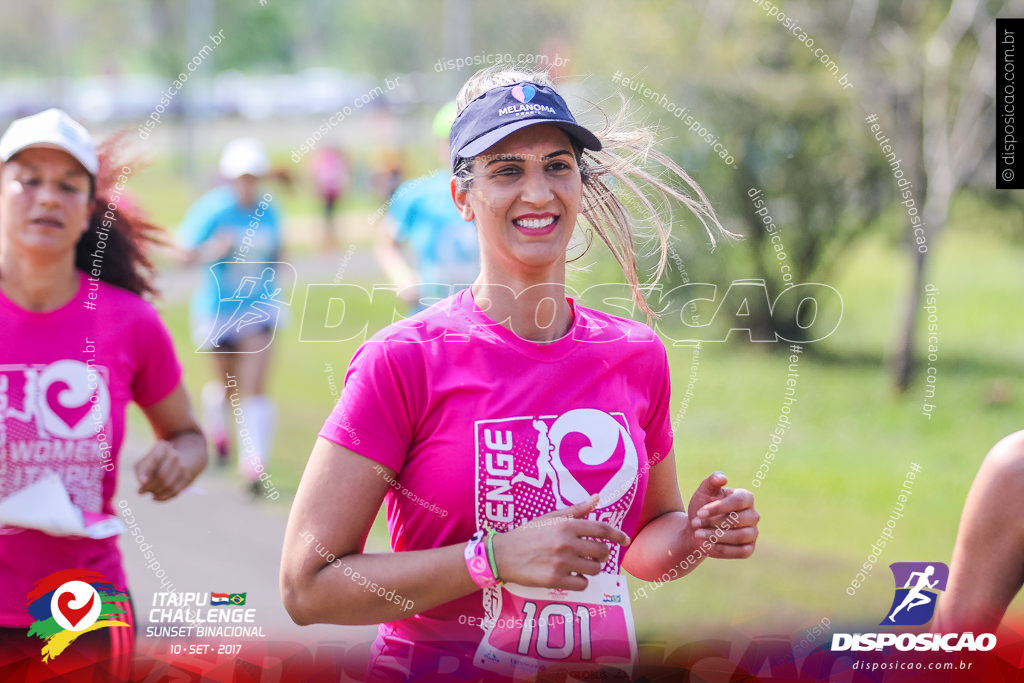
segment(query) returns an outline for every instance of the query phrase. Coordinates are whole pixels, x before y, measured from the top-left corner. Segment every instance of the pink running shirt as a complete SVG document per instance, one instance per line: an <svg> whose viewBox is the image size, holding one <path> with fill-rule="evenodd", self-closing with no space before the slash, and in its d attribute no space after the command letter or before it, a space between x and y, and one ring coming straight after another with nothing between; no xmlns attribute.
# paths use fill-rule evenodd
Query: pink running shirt
<svg viewBox="0 0 1024 683"><path fill-rule="evenodd" d="M599 517L635 537L650 468L671 452L670 381L665 346L647 325L571 304L575 317L568 335L547 345L527 341L493 321L477 307L468 288L416 315L385 328L360 347L351 361L341 397L319 435L397 472L385 499L393 550L421 550L465 542L482 526L504 531L600 492ZM474 656L485 632L481 625L508 612L507 604L499 609L493 592L481 591L397 622L381 624L371 656L371 673L396 679L436 670L440 660L458 663L458 677L476 678L484 673L474 666ZM621 582L619 548L615 546L603 571L608 581ZM549 636L548 650L568 647L573 634ZM524 648L536 653L536 633L529 633ZM605 643L606 648L629 650L629 643Z"/></svg>
<svg viewBox="0 0 1024 683"><path fill-rule="evenodd" d="M154 308L137 295L80 274L79 290L70 302L53 312L39 313L27 311L14 304L0 290L0 500L31 484L50 471L58 473L74 505L87 512L116 515L113 499L117 475L118 454L124 437L126 406L130 400L147 407L167 397L180 383L182 371L168 333ZM28 627L33 620L26 611L25 597L33 583L61 569L82 568L100 571L121 588L127 589L116 537L101 539L53 536L40 531L0 525L0 627Z"/></svg>

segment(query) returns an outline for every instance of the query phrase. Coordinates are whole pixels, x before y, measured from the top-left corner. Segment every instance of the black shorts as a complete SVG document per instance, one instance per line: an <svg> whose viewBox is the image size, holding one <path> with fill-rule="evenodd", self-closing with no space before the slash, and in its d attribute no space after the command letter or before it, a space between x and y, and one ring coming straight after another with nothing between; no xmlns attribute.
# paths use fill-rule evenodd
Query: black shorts
<svg viewBox="0 0 1024 683"><path fill-rule="evenodd" d="M241 338L236 330L227 330L215 343L214 347L208 350L211 352L224 352L235 353L239 352ZM245 335L265 334L269 333L273 334L275 330L275 325L269 323L251 326L245 331Z"/></svg>

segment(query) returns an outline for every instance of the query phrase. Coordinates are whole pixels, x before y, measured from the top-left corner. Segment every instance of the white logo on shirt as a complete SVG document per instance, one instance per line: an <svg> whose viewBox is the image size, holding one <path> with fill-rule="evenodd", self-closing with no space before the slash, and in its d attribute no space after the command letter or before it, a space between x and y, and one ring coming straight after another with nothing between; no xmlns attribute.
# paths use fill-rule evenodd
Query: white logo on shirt
<svg viewBox="0 0 1024 683"><path fill-rule="evenodd" d="M65 359L49 364L0 366L0 499L27 486L53 470L58 473L74 504L83 509L97 511L101 510L103 475L114 467L110 446L111 396L105 367Z"/></svg>
<svg viewBox="0 0 1024 683"><path fill-rule="evenodd" d="M512 483L527 482L540 489L549 480L555 496L571 505L583 502L595 493L599 494L601 507L606 507L614 503L627 492L638 471L638 462L636 448L624 427L608 414L600 410L584 408L568 411L557 418L550 428L541 420L533 420L533 426L537 431L538 477L532 478L521 472L513 477ZM595 469L609 462L619 468L613 472ZM579 462L586 467L569 467Z"/></svg>

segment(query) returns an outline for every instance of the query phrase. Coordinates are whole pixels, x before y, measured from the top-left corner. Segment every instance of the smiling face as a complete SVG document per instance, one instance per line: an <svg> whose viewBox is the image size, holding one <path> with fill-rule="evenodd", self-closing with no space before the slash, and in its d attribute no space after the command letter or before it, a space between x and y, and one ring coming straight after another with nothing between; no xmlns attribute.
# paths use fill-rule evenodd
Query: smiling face
<svg viewBox="0 0 1024 683"><path fill-rule="evenodd" d="M582 193L581 174L568 135L555 125L539 124L524 128L507 137L474 159L472 184L467 192L452 192L463 219L476 221L481 249L482 265L486 271L505 274L516 280L563 282L565 253L575 225Z"/></svg>
<svg viewBox="0 0 1024 683"><path fill-rule="evenodd" d="M21 151L0 167L0 250L16 255L55 255L64 256L73 251L81 235L87 228L91 202L89 173L72 157L62 150L40 147L31 147Z"/></svg>

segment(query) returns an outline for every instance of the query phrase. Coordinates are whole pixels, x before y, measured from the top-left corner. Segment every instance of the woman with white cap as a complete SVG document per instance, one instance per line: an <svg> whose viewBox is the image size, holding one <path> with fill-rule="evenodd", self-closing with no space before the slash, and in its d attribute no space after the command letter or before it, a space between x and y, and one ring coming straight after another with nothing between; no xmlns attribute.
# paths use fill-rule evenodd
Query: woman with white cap
<svg viewBox="0 0 1024 683"><path fill-rule="evenodd" d="M144 296L154 293L148 251L159 230L118 203L132 169L114 163L111 145L97 151L87 131L61 110L51 109L13 122L0 139L0 642L5 654L22 650L38 662L42 641L26 635L28 626L42 616L26 610L26 596L53 574L67 570L95 572L118 590L126 590L126 579L116 538L119 526L113 501L128 402L135 401L147 417L158 441L135 466L140 491L164 502L179 494L206 466L206 445L182 383L182 371L167 330ZM94 659L112 657L131 651L133 628L111 627L86 633L52 664L72 661L88 652ZM134 626L131 608L115 618Z"/></svg>
<svg viewBox="0 0 1024 683"><path fill-rule="evenodd" d="M201 352L211 353L218 379L207 383L202 392L203 422L222 464L227 461L228 441L225 414L229 404L235 410L239 470L254 496L260 494L260 480L268 464L276 422L276 407L265 391L272 342L282 309L275 300L277 264L281 259L282 239L279 216L270 193L260 193L260 181L271 170L264 144L252 138L240 138L228 143L222 154L218 170L227 183L208 192L190 208L179 230L179 244L187 251L191 262L200 262L206 273L191 302L192 338Z"/></svg>
<svg viewBox="0 0 1024 683"><path fill-rule="evenodd" d="M687 574L705 558L745 558L754 551L758 519L750 492L726 488L726 476L716 471L685 505L677 482L670 424L670 382L665 348L649 326L580 306L565 296L566 249L581 216L613 250L642 310L650 312L639 287L633 229L628 210L606 183L609 177L636 189L629 175L645 179L652 190L682 202L714 233L724 231L697 185L673 162L658 155L680 186L689 186L697 200L639 170L623 152L650 151L644 132L605 131L603 139L581 126L543 74L484 70L463 85L451 134L451 195L464 220L474 222L479 235L482 271L472 286L375 335L352 358L341 398L319 435L297 493L285 538L281 581L284 604L296 623L382 623L370 655L370 680L401 680L443 669L450 680L534 675L549 670L587 671L605 665L629 670L637 655L625 570L643 580L669 580ZM393 553L363 552L367 534L385 499ZM656 220L651 200L635 194Z"/></svg>

